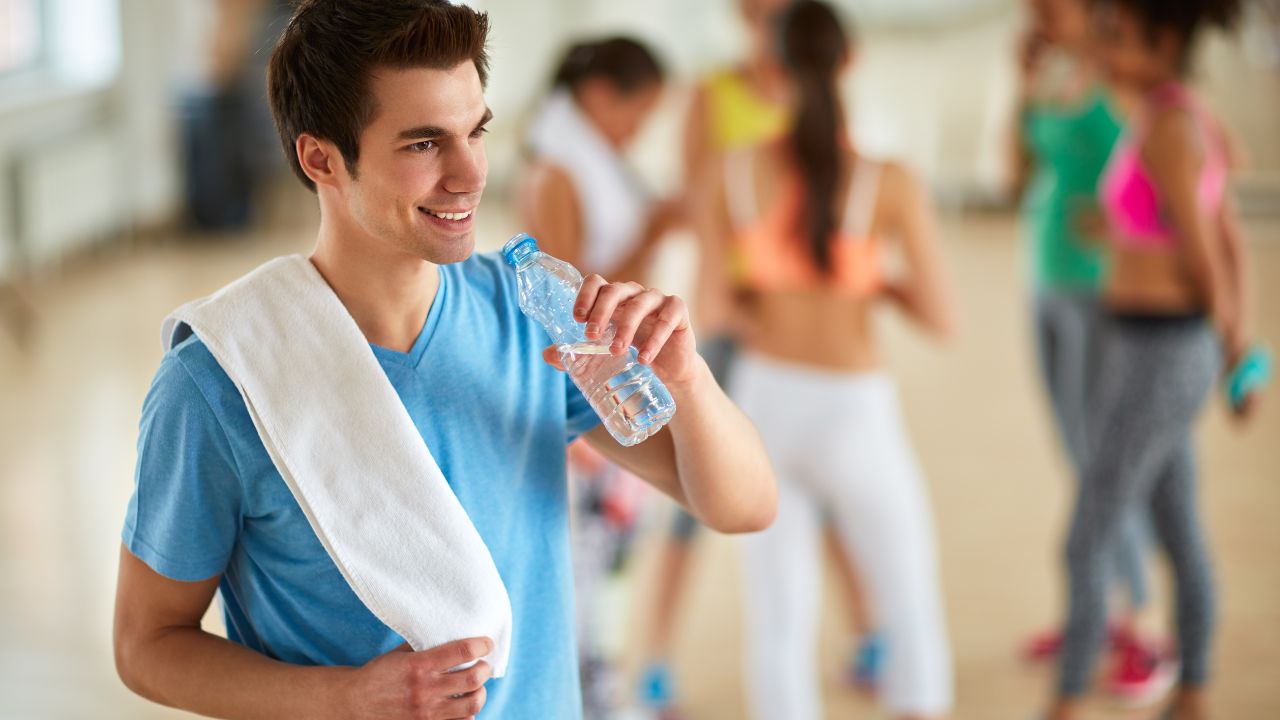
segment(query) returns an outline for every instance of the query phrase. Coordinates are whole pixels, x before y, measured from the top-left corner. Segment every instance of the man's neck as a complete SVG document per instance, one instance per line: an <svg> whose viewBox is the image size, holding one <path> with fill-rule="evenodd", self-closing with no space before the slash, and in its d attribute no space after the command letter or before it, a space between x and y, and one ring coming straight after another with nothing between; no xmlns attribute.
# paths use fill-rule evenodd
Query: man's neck
<svg viewBox="0 0 1280 720"><path fill-rule="evenodd" d="M370 343L399 352L409 352L419 335L439 287L438 266L402 251L375 243L354 243L343 237L339 229L322 220L317 243L309 259L336 294Z"/></svg>

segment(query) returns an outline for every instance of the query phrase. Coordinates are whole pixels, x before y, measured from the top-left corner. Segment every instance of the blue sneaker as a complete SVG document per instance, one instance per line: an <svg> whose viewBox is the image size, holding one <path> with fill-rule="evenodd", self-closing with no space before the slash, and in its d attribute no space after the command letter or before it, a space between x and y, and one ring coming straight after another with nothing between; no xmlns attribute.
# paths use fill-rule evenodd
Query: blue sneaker
<svg viewBox="0 0 1280 720"><path fill-rule="evenodd" d="M877 689L883 667L885 650L883 638L875 633L869 633L862 638L851 662L848 677L852 685L865 691L873 692Z"/></svg>
<svg viewBox="0 0 1280 720"><path fill-rule="evenodd" d="M659 711L668 709L673 703L676 695L675 681L667 665L662 662L651 662L642 673L638 685L638 694L640 703L648 709Z"/></svg>

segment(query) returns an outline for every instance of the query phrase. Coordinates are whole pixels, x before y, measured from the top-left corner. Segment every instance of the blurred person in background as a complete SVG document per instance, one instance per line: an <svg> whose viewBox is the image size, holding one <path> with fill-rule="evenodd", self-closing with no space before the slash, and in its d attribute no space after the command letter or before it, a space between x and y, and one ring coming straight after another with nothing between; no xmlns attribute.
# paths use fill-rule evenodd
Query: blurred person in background
<svg viewBox="0 0 1280 720"><path fill-rule="evenodd" d="M1034 333L1039 366L1072 473L1078 479L1086 463L1086 405L1096 368L1097 298L1104 275L1105 225L1101 222L1097 202L1097 183L1122 127L1121 112L1113 95L1104 85L1093 56L1087 0L1029 0L1030 22L1020 41L1018 99L1012 141L1012 176L1015 193L1021 196L1024 224L1031 246ZM1136 700L1156 696L1168 689L1169 668L1163 648L1138 636L1138 618L1150 601L1145 563L1149 535L1144 508L1123 519L1107 561L1111 587L1124 591L1124 604L1112 613L1107 642L1114 658L1107 685L1116 695ZM1030 641L1024 651L1031 660L1052 657L1060 650L1061 631L1056 629Z"/></svg>
<svg viewBox="0 0 1280 720"><path fill-rule="evenodd" d="M266 65L270 50L290 17L290 3L285 0L216 0L213 4L213 28L209 40L207 77L202 86L188 89L181 99L186 203L189 220L200 230L245 230L253 220L267 179L283 169L266 94Z"/></svg>
<svg viewBox="0 0 1280 720"><path fill-rule="evenodd" d="M526 145L531 161L520 197L520 215L542 249L575 265L585 273L600 273L626 281L644 282L662 235L683 221L681 203L675 199L655 200L628 166L624 153L660 101L664 87L664 70L650 49L631 38L616 37L574 44L568 51L556 71L549 96L543 100L528 129Z"/></svg>
<svg viewBox="0 0 1280 720"><path fill-rule="evenodd" d="M1101 67L1108 81L1137 100L1126 134L1113 149L1098 192L1109 230L1110 267L1102 298L1099 369L1090 404L1088 454L1067 545L1069 604L1057 689L1048 714L1054 720L1080 717L1094 662L1106 632L1106 559L1127 516L1149 507L1156 534L1169 557L1175 584L1177 637L1180 666L1175 696L1166 716L1180 720L1210 718L1208 696L1215 596L1209 548L1200 525L1192 430L1216 378L1259 358L1250 344L1245 250L1229 188L1234 152L1218 120L1186 86L1195 40L1205 26L1232 27L1240 10L1237 0L1094 0L1093 7ZM1231 410L1242 419L1250 416L1257 392L1232 397Z"/></svg>
<svg viewBox="0 0 1280 720"><path fill-rule="evenodd" d="M200 336L188 335L165 354L142 408L135 485L122 532L114 630L116 670L129 689L157 702L217 717L322 718L576 718L582 710L574 635L564 446L574 436L587 435L595 449L682 503L704 523L725 533L759 530L773 519L775 492L765 452L752 425L718 388L697 352L688 314L678 298L589 275L575 310L593 340L614 322L618 352L633 341L680 408L665 430L634 447L620 447L558 364L544 329L518 309L515 274L498 255L475 255L475 214L487 182L487 15L441 0L310 0L301 3L271 56L268 86L280 139L294 175L317 196L320 223L313 252L305 260L342 306L333 320L358 330L352 362L375 362L373 382L386 382L445 479L492 564L510 601L510 664L501 680L483 660L455 670L494 651L494 638L461 638L415 652L361 600L312 526L250 416L249 402ZM379 541L396 547L431 545L454 581L458 546L441 547L435 525L390 527ZM315 433L373 434L340 414L299 416L291 427L307 447ZM345 393L341 377L318 378L315 390L351 404L374 401ZM229 637L211 635L200 622L218 593ZM295 347L280 339L265 349L285 368ZM377 474L341 478L370 488L396 479ZM253 318L282 310L259 303L243 309ZM367 506L357 516L376 526L383 513ZM426 611L460 612L444 603ZM425 596L450 591L428 585Z"/></svg>
<svg viewBox="0 0 1280 720"><path fill-rule="evenodd" d="M824 3L801 0L790 5L779 18L780 58L796 101L784 136L727 154L712 184L704 231L740 261L732 322L744 347L732 370L731 394L758 426L779 478L779 510L774 526L744 543L746 686L752 717L815 720L823 715L816 665L820 602L821 517L828 514L848 554L854 557L885 647L880 700L898 718L934 718L946 716L952 704L952 661L944 618L933 525L927 492L906 437L894 387L872 333L873 315L881 303L897 307L926 331L943 338L952 331L952 313L942 273L932 209L924 188L903 166L866 157L849 136L837 81L854 60L854 48L831 8ZM891 250L904 258L904 271L890 276L884 259Z"/></svg>
<svg viewBox="0 0 1280 720"><path fill-rule="evenodd" d="M777 16L792 0L739 0L738 9L747 32L749 52L743 62L711 72L696 88L685 123L683 177L686 201L693 213L708 202L709 178L722 174L724 154L777 139L787 131L793 94L778 55ZM654 585L653 618L646 649L648 660L637 685L641 703L670 717L679 717L677 684L670 668L671 647L680 606L691 571L690 560L698 526L691 516L677 508L659 556ZM734 264L722 243L708 240L701 232L694 312L701 335L699 349L722 386L727 386L738 343L729 324ZM854 565L829 521L824 520L823 538L846 604L851 630L860 638L842 678L864 690L874 690L884 652L872 625Z"/></svg>
<svg viewBox="0 0 1280 720"><path fill-rule="evenodd" d="M567 261L586 274L595 273L622 281L645 282L659 240L681 219L682 206L675 200L655 201L627 165L624 152L660 100L664 87L664 71L651 50L633 39L616 37L578 43L569 49L555 73L552 88L530 124L526 145L532 161L520 196L520 217L543 251ZM616 652L622 624L605 585L622 571L629 557L640 503L640 480L605 459L582 440L569 447L569 470L572 490L573 556L579 652L585 715L590 718L610 717L620 702Z"/></svg>

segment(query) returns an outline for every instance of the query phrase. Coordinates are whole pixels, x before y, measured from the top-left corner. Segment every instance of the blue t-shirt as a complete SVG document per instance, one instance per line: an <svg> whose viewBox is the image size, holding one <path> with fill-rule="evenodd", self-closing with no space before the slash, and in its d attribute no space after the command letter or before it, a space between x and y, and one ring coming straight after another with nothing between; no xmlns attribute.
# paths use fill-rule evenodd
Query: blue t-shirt
<svg viewBox="0 0 1280 720"><path fill-rule="evenodd" d="M452 488L489 549L509 593L513 612L513 641L507 676L490 681L484 716L508 718L579 717L581 710L573 619L566 491L565 444L599 420L567 377L544 363L540 352L549 342L544 330L519 312L514 273L494 255L476 255L464 262L439 267L440 288L419 337L408 354L373 346L373 351ZM129 550L160 574L185 582L222 575L219 586L229 638L272 658L303 665L359 665L404 643L360 602L325 551L266 452L235 386L200 340L192 336L165 355L142 409L135 491L128 508L122 539Z"/></svg>

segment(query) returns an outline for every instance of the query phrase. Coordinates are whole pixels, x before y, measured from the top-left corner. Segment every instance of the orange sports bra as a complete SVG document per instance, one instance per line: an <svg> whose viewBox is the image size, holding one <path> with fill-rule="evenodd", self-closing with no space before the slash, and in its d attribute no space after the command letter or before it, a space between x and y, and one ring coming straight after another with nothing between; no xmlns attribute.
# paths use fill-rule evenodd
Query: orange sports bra
<svg viewBox="0 0 1280 720"><path fill-rule="evenodd" d="M752 149L726 155L726 195L733 232L730 254L731 275L737 286L752 290L769 291L827 287L855 297L871 297L882 291L884 278L880 243L871 233L882 167L879 163L859 157L854 168L840 228L832 236L832 270L826 277L815 264L806 240L799 231L804 188L794 172L786 173L778 199L762 214L756 196Z"/></svg>

